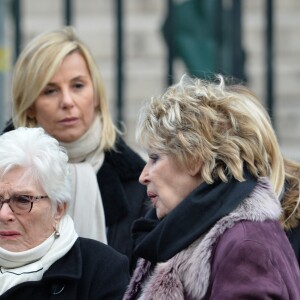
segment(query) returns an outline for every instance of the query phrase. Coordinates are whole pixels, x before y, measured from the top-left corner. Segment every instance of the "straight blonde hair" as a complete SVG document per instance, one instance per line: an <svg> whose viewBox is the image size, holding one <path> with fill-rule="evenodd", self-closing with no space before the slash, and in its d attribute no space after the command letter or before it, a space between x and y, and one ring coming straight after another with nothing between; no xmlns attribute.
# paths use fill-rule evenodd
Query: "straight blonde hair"
<svg viewBox="0 0 300 300"><path fill-rule="evenodd" d="M113 123L109 110L106 98L104 84L92 55L88 47L78 38L73 27L68 26L58 30L43 33L34 38L24 49L21 53L15 65L13 74L12 85L12 95L13 123L16 129L21 126L32 127L37 127L36 120L28 117L28 110L36 100L44 88L54 75L66 56L77 51L82 55L87 65L93 84L95 96L99 104L98 108L100 112L102 125L101 141L100 150L108 150L114 147L116 136L118 131Z"/></svg>

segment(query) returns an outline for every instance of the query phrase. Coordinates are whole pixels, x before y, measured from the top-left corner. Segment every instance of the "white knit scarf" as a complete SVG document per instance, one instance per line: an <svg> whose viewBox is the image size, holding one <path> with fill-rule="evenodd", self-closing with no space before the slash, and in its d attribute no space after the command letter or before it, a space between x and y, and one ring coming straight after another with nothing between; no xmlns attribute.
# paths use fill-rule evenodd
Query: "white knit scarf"
<svg viewBox="0 0 300 300"><path fill-rule="evenodd" d="M101 134L101 116L97 115L92 125L86 133L79 139L71 143L59 143L64 147L65 147L68 153L72 178L73 201L71 201L69 208L69 213L74 221L76 231L80 236L94 239L102 242L107 243L104 212L101 195L96 175L103 163L104 159L104 154L102 150L100 150Z"/></svg>
<svg viewBox="0 0 300 300"><path fill-rule="evenodd" d="M0 296L9 289L21 283L29 281L40 281L44 273L48 270L51 265L65 255L71 248L74 244L78 236L74 228L74 224L70 216L66 215L60 221L58 230L60 234L59 238L55 238L54 233L41 244L34 248L21 252L13 252L0 248Z"/></svg>

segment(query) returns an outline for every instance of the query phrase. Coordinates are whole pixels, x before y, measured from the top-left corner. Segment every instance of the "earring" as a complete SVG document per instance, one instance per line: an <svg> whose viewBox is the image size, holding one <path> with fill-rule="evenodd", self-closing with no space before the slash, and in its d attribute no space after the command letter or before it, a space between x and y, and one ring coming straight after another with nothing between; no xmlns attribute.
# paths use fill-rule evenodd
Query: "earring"
<svg viewBox="0 0 300 300"><path fill-rule="evenodd" d="M56 239L60 237L60 232L59 232L57 227L58 227L57 223L55 227L54 230L55 228L54 235L55 240Z"/></svg>

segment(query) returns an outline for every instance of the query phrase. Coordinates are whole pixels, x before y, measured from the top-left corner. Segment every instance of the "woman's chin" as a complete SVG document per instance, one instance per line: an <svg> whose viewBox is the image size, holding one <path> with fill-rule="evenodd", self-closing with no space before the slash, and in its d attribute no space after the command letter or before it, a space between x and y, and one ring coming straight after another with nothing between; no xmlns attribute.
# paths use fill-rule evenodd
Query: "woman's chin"
<svg viewBox="0 0 300 300"><path fill-rule="evenodd" d="M166 215L166 214L162 212L158 209L156 209L156 213L157 217L159 220L163 219Z"/></svg>
<svg viewBox="0 0 300 300"><path fill-rule="evenodd" d="M24 248L20 246L19 242L15 242L17 243L4 243L6 244L1 243L0 246L3 249L7 251L14 252L20 252L28 250L29 249L22 249Z"/></svg>

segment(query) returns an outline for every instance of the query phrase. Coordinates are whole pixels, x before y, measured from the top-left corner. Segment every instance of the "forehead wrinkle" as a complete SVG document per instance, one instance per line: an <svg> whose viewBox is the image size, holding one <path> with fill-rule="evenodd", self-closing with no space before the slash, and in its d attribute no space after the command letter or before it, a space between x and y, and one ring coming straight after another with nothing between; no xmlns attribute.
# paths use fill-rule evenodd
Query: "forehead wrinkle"
<svg viewBox="0 0 300 300"><path fill-rule="evenodd" d="M0 193L4 193L2 194L9 192L7 191L12 190L12 184L9 182L0 182Z"/></svg>
<svg viewBox="0 0 300 300"><path fill-rule="evenodd" d="M21 174L23 175L16 178L14 178L13 182L9 180L5 177L6 173L2 179L1 178L0 185L0 193L16 194L20 193L25 194L35 193L37 187L33 180L30 176L26 176L26 174Z"/></svg>

